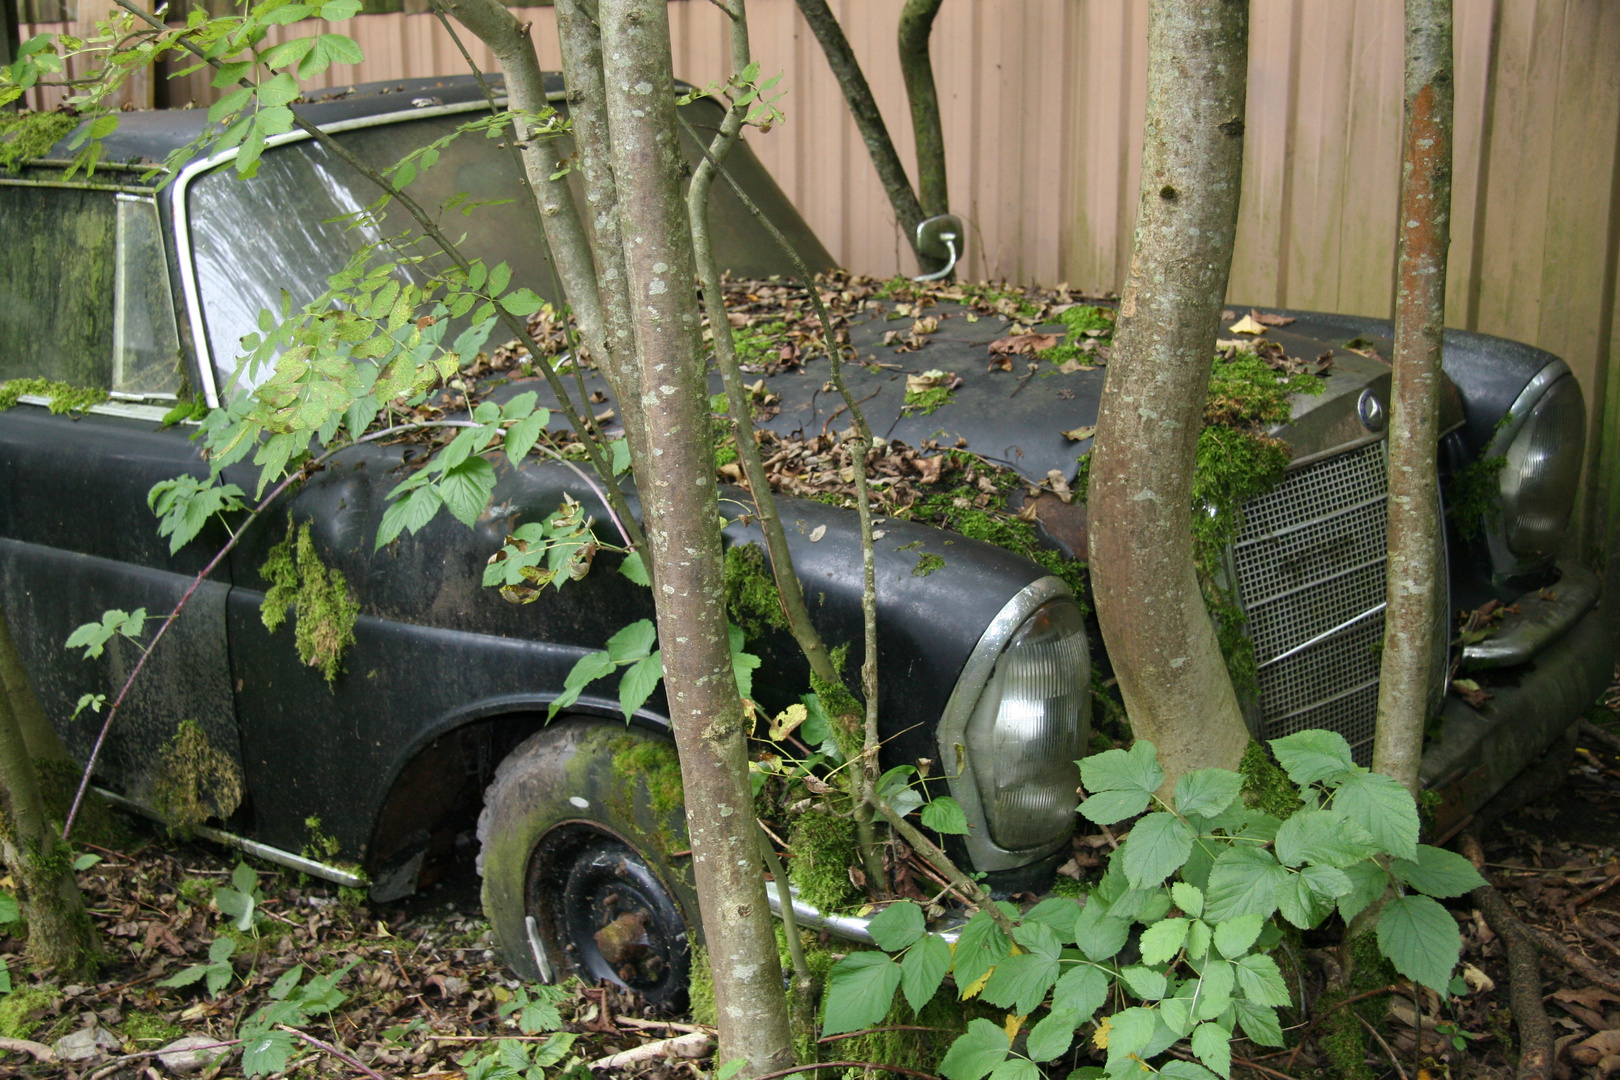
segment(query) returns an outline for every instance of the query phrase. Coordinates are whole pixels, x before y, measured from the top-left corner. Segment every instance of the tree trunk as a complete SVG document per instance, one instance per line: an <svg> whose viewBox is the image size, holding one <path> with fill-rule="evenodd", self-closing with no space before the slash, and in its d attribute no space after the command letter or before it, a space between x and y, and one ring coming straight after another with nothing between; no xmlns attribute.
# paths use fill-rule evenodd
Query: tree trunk
<svg viewBox="0 0 1620 1080"><path fill-rule="evenodd" d="M924 218L949 213L944 142L938 95L929 52L929 43L935 18L944 0L907 0L899 19L898 32L899 59L910 105L918 164L918 198Z"/></svg>
<svg viewBox="0 0 1620 1080"><path fill-rule="evenodd" d="M671 715L687 796L688 826L704 934L713 972L720 1031L720 1062L743 1058L749 1076L793 1065L793 1048L778 953L766 895L747 769L746 726L729 653L716 482L714 478L706 380L696 346L699 315L693 287L693 258L685 204L680 189L680 157L666 0L601 0L600 13L608 119L644 397L648 440L658 451L636 465L657 585L657 620Z"/></svg>
<svg viewBox="0 0 1620 1080"><path fill-rule="evenodd" d="M28 955L34 964L51 967L64 976L82 975L94 966L98 952L92 926L72 874L71 853L48 821L28 748L14 706L11 692L0 693L0 857L10 869L18 887L18 896L28 928Z"/></svg>
<svg viewBox="0 0 1620 1080"><path fill-rule="evenodd" d="M1438 501L1437 445L1452 167L1453 78L1452 0L1406 0L1405 146L1403 157L1389 454L1387 599L1373 768L1400 781L1416 795L1433 662L1439 603L1442 534Z"/></svg>
<svg viewBox="0 0 1620 1080"><path fill-rule="evenodd" d="M1148 90L1138 221L1100 412L1090 477L1090 565L1097 612L1134 735L1154 741L1166 768L1166 791L1184 771L1202 767L1236 768L1249 737L1196 577L1191 529L1191 480L1234 241L1242 164L1248 6L1245 0L1156 0L1150 14Z"/></svg>
<svg viewBox="0 0 1620 1080"><path fill-rule="evenodd" d="M924 271L938 270L940 263L916 253L916 227L926 216L910 183L859 63L826 0L797 0L800 11L820 44L837 79L899 224Z"/></svg>

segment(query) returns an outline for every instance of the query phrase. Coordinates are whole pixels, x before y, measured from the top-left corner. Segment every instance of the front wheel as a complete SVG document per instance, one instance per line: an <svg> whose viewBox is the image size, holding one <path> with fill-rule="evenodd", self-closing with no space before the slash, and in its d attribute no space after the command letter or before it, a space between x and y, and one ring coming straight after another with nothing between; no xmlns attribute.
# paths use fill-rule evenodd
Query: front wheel
<svg viewBox="0 0 1620 1080"><path fill-rule="evenodd" d="M556 979L576 973L590 983L606 980L637 990L651 1003L677 1007L684 1002L690 970L689 928L696 925L696 899L691 882L678 763L673 744L655 734L596 719L555 723L527 739L502 762L487 792L478 828L483 904L497 943L511 968L526 979L541 979L538 949Z"/></svg>

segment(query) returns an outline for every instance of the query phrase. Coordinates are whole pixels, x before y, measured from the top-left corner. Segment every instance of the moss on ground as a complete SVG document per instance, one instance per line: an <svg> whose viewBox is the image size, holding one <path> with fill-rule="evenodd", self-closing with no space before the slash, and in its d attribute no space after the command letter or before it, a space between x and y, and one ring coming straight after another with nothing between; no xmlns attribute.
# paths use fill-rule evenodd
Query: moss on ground
<svg viewBox="0 0 1620 1080"><path fill-rule="evenodd" d="M328 569L316 554L308 522L297 528L289 517L287 538L270 549L259 574L271 585L261 605L261 618L272 634L283 624L290 609L296 612L295 646L303 663L320 669L330 686L341 670L344 653L355 643L354 629L360 605L351 595L344 575L336 569Z"/></svg>
<svg viewBox="0 0 1620 1080"><path fill-rule="evenodd" d="M768 628L787 629L788 625L782 606L779 592L762 547L756 543L734 544L726 550L724 564L724 584L728 614L750 640L761 636Z"/></svg>
<svg viewBox="0 0 1620 1080"><path fill-rule="evenodd" d="M175 1040L184 1034L184 1030L180 1025L167 1022L161 1014L137 1011L126 1015L118 1029L126 1041L136 1044L138 1050L151 1050Z"/></svg>
<svg viewBox="0 0 1620 1080"><path fill-rule="evenodd" d="M1077 304L1062 312L1057 318L1067 329L1067 340L1038 354L1039 358L1060 365L1070 360L1085 362L1096 362L1097 358L1080 347L1085 340L1094 339L1102 346L1111 345L1116 313L1112 309L1089 305Z"/></svg>
<svg viewBox="0 0 1620 1080"><path fill-rule="evenodd" d="M56 988L47 986L31 986L20 988L0 1000L0 1036L16 1039L26 1039L40 1028L44 1020L37 1015L50 1009L62 994Z"/></svg>
<svg viewBox="0 0 1620 1080"><path fill-rule="evenodd" d="M799 896L822 912L841 910L860 899L860 893L849 879L849 867L860 860L854 819L825 812L810 811L796 815L790 826L788 842L793 854L788 871L791 883L799 888Z"/></svg>
<svg viewBox="0 0 1620 1080"><path fill-rule="evenodd" d="M22 396L37 396L52 399L48 410L54 414L88 411L91 407L106 402L110 396L105 389L76 387L70 384L37 377L30 377L0 382L0 410L11 409Z"/></svg>
<svg viewBox="0 0 1620 1080"><path fill-rule="evenodd" d="M170 830L178 835L187 836L211 817L228 818L240 805L243 792L243 778L233 758L213 746L207 735L195 721L182 721L163 750L154 778L152 795L155 807L162 813Z"/></svg>
<svg viewBox="0 0 1620 1080"><path fill-rule="evenodd" d="M64 112L24 112L0 113L0 168L15 174L24 162L41 158L58 142L72 132L81 120L77 115Z"/></svg>

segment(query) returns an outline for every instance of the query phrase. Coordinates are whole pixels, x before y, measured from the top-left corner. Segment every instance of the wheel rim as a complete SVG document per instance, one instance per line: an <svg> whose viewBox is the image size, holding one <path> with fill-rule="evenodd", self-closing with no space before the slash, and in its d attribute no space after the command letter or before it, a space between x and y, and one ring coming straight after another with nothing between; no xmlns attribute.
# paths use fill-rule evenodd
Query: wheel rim
<svg viewBox="0 0 1620 1080"><path fill-rule="evenodd" d="M625 841L594 826L578 824L552 831L536 848L529 873L528 905L552 943L560 945L569 965L590 982L609 981L636 990L654 1004L674 1004L686 992L690 961L685 921L676 903L642 856Z"/></svg>

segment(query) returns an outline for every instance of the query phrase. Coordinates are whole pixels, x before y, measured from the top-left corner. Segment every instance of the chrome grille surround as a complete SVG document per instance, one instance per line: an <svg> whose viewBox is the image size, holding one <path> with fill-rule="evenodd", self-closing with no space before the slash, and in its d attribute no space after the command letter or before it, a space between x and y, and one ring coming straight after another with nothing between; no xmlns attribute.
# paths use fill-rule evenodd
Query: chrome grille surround
<svg viewBox="0 0 1620 1080"><path fill-rule="evenodd" d="M1255 651L1263 738L1275 738L1310 728L1326 728L1342 733L1363 765L1370 762L1376 717L1379 653L1384 627L1387 502L1387 452L1382 439L1290 472L1276 488L1244 505L1244 525L1230 552L1238 603L1244 612Z"/></svg>

